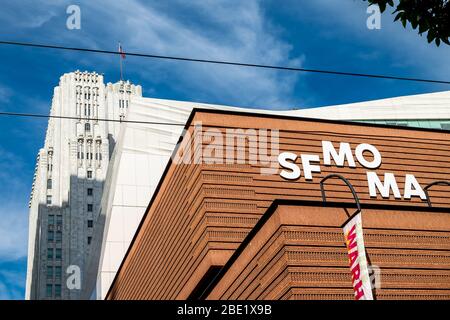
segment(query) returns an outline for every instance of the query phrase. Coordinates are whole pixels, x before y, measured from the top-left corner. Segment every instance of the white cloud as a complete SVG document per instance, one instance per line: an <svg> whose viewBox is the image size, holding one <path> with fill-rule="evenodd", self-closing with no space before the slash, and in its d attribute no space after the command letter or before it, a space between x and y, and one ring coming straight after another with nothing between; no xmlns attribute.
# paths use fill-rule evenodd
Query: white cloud
<svg viewBox="0 0 450 320"><path fill-rule="evenodd" d="M8 261L17 259L27 255L28 224L27 216L28 217L26 205L10 204L3 205L0 209L0 216L2 220L0 227L0 260L4 260ZM12 199L7 202L16 202Z"/></svg>
<svg viewBox="0 0 450 320"><path fill-rule="evenodd" d="M0 300L23 299L24 295L24 276L25 278L23 263L24 263L23 259L18 260L6 263L0 263Z"/></svg>
<svg viewBox="0 0 450 320"><path fill-rule="evenodd" d="M21 292L9 284L9 281L3 281L0 277L0 300L10 300L17 299L21 296ZM1 276L1 271L0 274Z"/></svg>
<svg viewBox="0 0 450 320"><path fill-rule="evenodd" d="M373 70L377 70L377 65L374 61L377 54L388 56L392 67L401 67L407 72L406 76L412 76L434 78L441 80L448 80L450 72L450 47L444 44L439 47L428 43L425 36L419 36L417 30L412 30L410 26L405 29L399 21L393 22L395 15L391 14L392 8L388 8L382 15L381 30L369 30L366 25L366 21L369 16L366 11L368 3L361 0L352 1L330 0L303 1L301 6L292 5L293 10L297 11L299 19L308 19L313 20L319 30L322 30L320 36L325 39L352 39L355 43L355 54L360 57L365 56L371 58L367 63L373 64ZM361 46L372 48L370 52L362 51ZM355 70L360 69L355 65Z"/></svg>
<svg viewBox="0 0 450 320"><path fill-rule="evenodd" d="M34 29L39 28L56 16L58 15L58 7L62 4L68 2L64 0L43 0L39 1L29 0L23 0L14 4L2 3L2 9L0 12L0 19L4 28L8 28L12 27L17 28Z"/></svg>
<svg viewBox="0 0 450 320"><path fill-rule="evenodd" d="M233 1L211 0L152 2L133 0L127 1L126 5L121 1L104 1L84 1L79 3L81 10L81 30L77 31L66 30L62 25L54 26L46 31L46 42L60 43L105 49L116 49L117 43L121 39L126 51L136 51L155 54L278 65L302 66L305 56L290 57L292 48L287 42L279 39L277 30L269 22L262 8L260 0ZM294 86L298 80L298 74L250 68L223 66L183 62L171 62L141 58L127 57L125 64L125 76L128 70L138 74L151 85L169 84L171 88L194 100L212 99L225 103L251 106L292 107L294 103L292 99ZM67 53L67 57L81 63L110 69L118 62L113 56ZM63 5L58 9L63 16Z"/></svg>
<svg viewBox="0 0 450 320"><path fill-rule="evenodd" d="M0 261L11 261L26 256L27 252L28 216L27 199L29 192L27 184L23 182L30 180L23 175L24 161L12 153L7 151L0 147L0 181L0 201L2 205L0 207Z"/></svg>
<svg viewBox="0 0 450 320"><path fill-rule="evenodd" d="M98 26L111 39L116 34L126 39L125 48L135 48L149 53L231 61L237 61L281 65L300 65L305 57L290 58L291 45L279 40L266 19L260 5L260 1L252 0L235 2L225 1L191 1L187 9L192 17L188 19L181 14L176 15L161 11L151 5L136 1L128 1L127 7L115 1L106 7L100 2L90 2L89 6L93 7L101 17L107 17L112 24ZM203 98L207 96L220 97L232 102L247 105L268 105L274 107L291 106L292 91L298 75L248 68L185 63L162 68L160 63L157 71L168 72L171 77L179 80L172 85L180 90L190 91L192 96ZM129 67L138 70L148 79L156 83L160 74L146 71L154 69L145 67L155 65L155 61L146 60L126 62ZM181 7L181 2L174 1L173 7ZM196 18L202 21L196 24ZM113 15L119 11L121 15Z"/></svg>

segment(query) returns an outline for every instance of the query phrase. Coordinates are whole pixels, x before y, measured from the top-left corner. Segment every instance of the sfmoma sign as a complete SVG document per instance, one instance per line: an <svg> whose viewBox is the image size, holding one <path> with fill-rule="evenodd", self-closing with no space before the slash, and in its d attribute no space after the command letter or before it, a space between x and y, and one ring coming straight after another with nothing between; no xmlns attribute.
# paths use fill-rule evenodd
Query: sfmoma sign
<svg viewBox="0 0 450 320"><path fill-rule="evenodd" d="M282 178L289 180L298 180L303 177L306 180L313 180L313 173L321 173L321 165L343 167L356 168L358 162L363 167L367 169L366 174L370 197L376 197L379 195L384 198L389 198L391 194L397 199L410 199L413 197L418 197L423 200L426 200L425 192L413 174L406 174L404 178L403 193L402 195L394 173L385 172L383 176L380 177L375 170L382 166L382 155L376 147L367 143L362 143L356 146L354 153L349 143L341 141L337 149L331 141L322 141L322 163L318 154L302 154L298 155L291 152L283 152L279 154L278 159L279 164L283 169L279 173Z"/></svg>

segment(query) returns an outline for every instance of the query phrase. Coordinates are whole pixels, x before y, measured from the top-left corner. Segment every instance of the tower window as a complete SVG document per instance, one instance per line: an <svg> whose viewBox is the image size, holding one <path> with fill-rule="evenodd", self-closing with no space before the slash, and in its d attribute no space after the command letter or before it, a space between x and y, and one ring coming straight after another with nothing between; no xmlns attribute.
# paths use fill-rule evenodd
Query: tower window
<svg viewBox="0 0 450 320"><path fill-rule="evenodd" d="M49 225L53 225L55 222L55 218L54 220L55 216L53 215L49 215L48 218L48 223Z"/></svg>
<svg viewBox="0 0 450 320"><path fill-rule="evenodd" d="M89 196L93 196L93 188L87 188L87 195Z"/></svg>
<svg viewBox="0 0 450 320"><path fill-rule="evenodd" d="M87 204L87 210L88 212L92 212L93 210L93 204Z"/></svg>
<svg viewBox="0 0 450 320"><path fill-rule="evenodd" d="M57 279L61 279L62 271L61 266L56 266L55 269L55 278Z"/></svg>
<svg viewBox="0 0 450 320"><path fill-rule="evenodd" d="M47 298L51 298L52 296L52 286L51 284L47 284L46 287L46 296Z"/></svg>
<svg viewBox="0 0 450 320"><path fill-rule="evenodd" d="M51 195L47 195L46 202L47 205L51 205L52 203L52 196Z"/></svg>
<svg viewBox="0 0 450 320"><path fill-rule="evenodd" d="M92 239L92 238L90 235L87 239L88 246L89 244L90 246Z"/></svg>
<svg viewBox="0 0 450 320"><path fill-rule="evenodd" d="M89 170L87 172L87 177L88 179L92 179L92 172L93 171Z"/></svg>
<svg viewBox="0 0 450 320"><path fill-rule="evenodd" d="M61 286L60 284L56 284L55 287L55 297L59 298L60 296L61 298Z"/></svg>
<svg viewBox="0 0 450 320"><path fill-rule="evenodd" d="M48 280L53 279L53 266L47 266L47 278Z"/></svg>
<svg viewBox="0 0 450 320"><path fill-rule="evenodd" d="M47 179L47 189L52 189L52 179Z"/></svg>
<svg viewBox="0 0 450 320"><path fill-rule="evenodd" d="M46 239L50 242L53 242L54 240L54 231L50 230L48 230L47 238L49 239Z"/></svg>
<svg viewBox="0 0 450 320"><path fill-rule="evenodd" d="M56 242L58 242L58 243L62 241L62 231L56 231Z"/></svg>
<svg viewBox="0 0 450 320"><path fill-rule="evenodd" d="M90 123L85 123L85 130L86 132L90 132L91 128L91 127Z"/></svg>
<svg viewBox="0 0 450 320"><path fill-rule="evenodd" d="M62 249L60 248L56 248L55 253L55 259L57 260L61 260L62 254Z"/></svg>
<svg viewBox="0 0 450 320"><path fill-rule="evenodd" d="M93 220L88 220L88 227L91 228L93 227Z"/></svg>
<svg viewBox="0 0 450 320"><path fill-rule="evenodd" d="M48 248L47 251L47 259L52 260L53 260L53 255L54 251L53 253L53 248Z"/></svg>

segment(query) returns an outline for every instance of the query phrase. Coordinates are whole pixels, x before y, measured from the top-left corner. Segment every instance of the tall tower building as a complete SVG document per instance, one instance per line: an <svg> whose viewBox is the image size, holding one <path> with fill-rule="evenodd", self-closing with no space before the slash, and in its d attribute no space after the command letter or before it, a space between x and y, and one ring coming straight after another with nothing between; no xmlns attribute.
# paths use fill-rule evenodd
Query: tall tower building
<svg viewBox="0 0 450 320"><path fill-rule="evenodd" d="M38 153L29 206L29 239L26 299L76 299L80 297L79 276L83 276L87 256L90 249L93 229L99 210L105 176L110 159L120 127L118 122L101 121L104 119L120 120L125 117L131 96L142 96L141 86L136 86L127 81L120 81L114 84L109 83L105 86L103 76L96 73L82 72L77 71L63 75L54 91L50 115L68 117L72 119L49 118L44 146Z"/></svg>

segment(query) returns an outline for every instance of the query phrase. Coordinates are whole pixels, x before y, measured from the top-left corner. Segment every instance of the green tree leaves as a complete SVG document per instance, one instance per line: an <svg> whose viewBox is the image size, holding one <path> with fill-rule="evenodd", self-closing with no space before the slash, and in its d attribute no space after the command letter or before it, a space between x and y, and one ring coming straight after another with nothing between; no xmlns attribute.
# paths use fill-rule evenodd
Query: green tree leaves
<svg viewBox="0 0 450 320"><path fill-rule="evenodd" d="M396 8L394 12L395 16L394 21L401 21L404 28L410 22L412 29L417 30L420 35L426 33L428 44L434 41L437 46L442 42L450 46L450 0L399 0L394 3L394 0L362 0L367 1L371 5L378 5L381 12L385 11L388 5Z"/></svg>

